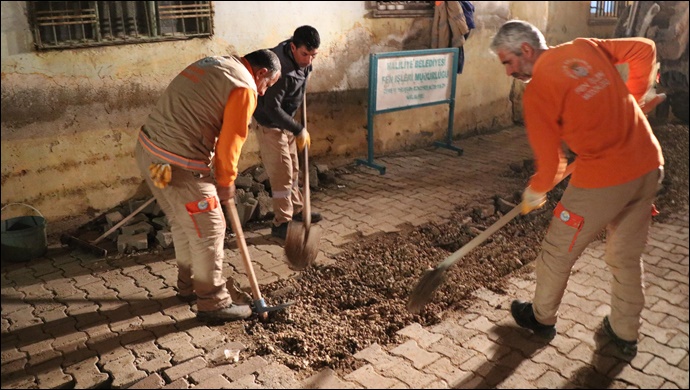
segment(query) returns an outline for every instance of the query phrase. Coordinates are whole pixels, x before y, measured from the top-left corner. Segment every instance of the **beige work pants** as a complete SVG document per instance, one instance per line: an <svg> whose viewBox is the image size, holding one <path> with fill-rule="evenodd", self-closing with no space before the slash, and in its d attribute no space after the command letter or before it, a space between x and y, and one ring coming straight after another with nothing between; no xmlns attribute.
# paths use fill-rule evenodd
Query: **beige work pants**
<svg viewBox="0 0 690 390"><path fill-rule="evenodd" d="M226 224L213 179L208 175L204 175L173 166L171 183L163 189L155 187L149 175L148 166L153 162L160 162L144 150L140 143L136 144L135 155L138 166L160 207L164 211L171 229L178 268L178 276L177 287L180 294L185 295L196 293L198 311L213 311L230 305L233 301L226 287L226 279L222 274L224 255L224 241Z"/></svg>
<svg viewBox="0 0 690 390"><path fill-rule="evenodd" d="M645 247L651 220L652 207L661 179L662 169L656 169L641 177L618 186L593 189L586 189L568 186L553 217L548 231L542 243L542 249L537 258L536 273L537 282L533 306L536 318L541 324L552 325L556 323L559 308L573 265L590 242L605 228L606 240L605 261L612 275L611 286L611 306L610 323L617 336L627 341L637 341L640 327L640 315L644 305L643 265L641 255Z"/></svg>
<svg viewBox="0 0 690 390"><path fill-rule="evenodd" d="M303 205L303 198L299 188L299 161L294 133L288 131L284 131L278 128L270 128L259 125L257 133L262 161L268 175L271 187L274 213L273 225L277 226L283 223L291 221L293 215L301 212Z"/></svg>

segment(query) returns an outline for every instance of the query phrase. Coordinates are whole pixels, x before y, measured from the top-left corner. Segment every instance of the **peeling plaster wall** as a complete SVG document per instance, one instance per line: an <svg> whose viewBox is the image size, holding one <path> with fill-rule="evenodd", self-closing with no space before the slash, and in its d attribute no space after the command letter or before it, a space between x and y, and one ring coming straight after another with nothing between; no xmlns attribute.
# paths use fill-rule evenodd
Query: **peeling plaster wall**
<svg viewBox="0 0 690 390"><path fill-rule="evenodd" d="M548 39L550 45L557 45L571 40L577 37L613 38L615 23L606 22L595 24L589 24L590 7L590 3L585 1L554 1L549 3L548 20L545 35Z"/></svg>
<svg viewBox="0 0 690 390"><path fill-rule="evenodd" d="M137 132L155 101L173 77L188 64L207 55L234 53L243 54L261 47L272 47L289 36L300 24L311 24L320 31L322 43L308 91L309 124L312 135L312 154L315 160L334 157L361 158L367 155L367 135L366 122L369 53L429 48L432 18L371 18L363 2L214 2L214 37L205 39L41 52L35 52L24 1L2 1L2 203L23 202L39 209L47 219L49 232L72 228L135 196L146 196L147 192L133 159L133 150ZM504 21L516 17L530 21L543 28L550 24L562 24L567 27L550 27L547 31L558 31L558 39L566 39L569 32L580 31L581 27L569 25L582 21L551 16L550 2L492 2L474 2L476 26L465 45L465 68L457 80L454 132L456 137L508 126L512 123L511 81L488 47L493 34ZM445 136L448 116L447 104L377 115L375 119L375 155L429 145ZM251 132L240 161L240 171L261 161L255 136ZM3 219L27 212L8 210L3 213ZM566 2L581 9L587 2ZM561 5L557 12L567 12L568 5Z"/></svg>

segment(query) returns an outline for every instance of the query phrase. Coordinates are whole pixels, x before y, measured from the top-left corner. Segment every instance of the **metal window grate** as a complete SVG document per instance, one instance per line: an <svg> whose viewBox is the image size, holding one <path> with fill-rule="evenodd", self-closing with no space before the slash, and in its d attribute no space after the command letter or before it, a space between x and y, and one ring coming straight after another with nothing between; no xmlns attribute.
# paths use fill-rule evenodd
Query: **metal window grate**
<svg viewBox="0 0 690 390"><path fill-rule="evenodd" d="M622 13L626 6L630 2L626 1L590 1L590 20L615 20Z"/></svg>
<svg viewBox="0 0 690 390"><path fill-rule="evenodd" d="M372 16L376 18L391 17L433 17L434 13L434 1L370 1L369 7L373 9Z"/></svg>
<svg viewBox="0 0 690 390"><path fill-rule="evenodd" d="M60 43L69 44L79 44L93 39L94 34L97 30L98 18L97 10L94 2L65 2L49 1L43 3L40 7L35 10L34 15L35 34L37 39L37 44L46 46L59 45Z"/></svg>
<svg viewBox="0 0 690 390"><path fill-rule="evenodd" d="M72 48L148 42L208 36L212 35L212 10L210 1L31 1L28 8L32 24L36 46L39 50Z"/></svg>
<svg viewBox="0 0 690 390"><path fill-rule="evenodd" d="M193 2L196 4L187 4L192 2L177 1L175 2L161 2L158 8L159 19L161 22L161 35L168 36L182 35L185 36L206 36L210 30L211 10L210 2ZM177 3L173 4L163 5L166 3Z"/></svg>

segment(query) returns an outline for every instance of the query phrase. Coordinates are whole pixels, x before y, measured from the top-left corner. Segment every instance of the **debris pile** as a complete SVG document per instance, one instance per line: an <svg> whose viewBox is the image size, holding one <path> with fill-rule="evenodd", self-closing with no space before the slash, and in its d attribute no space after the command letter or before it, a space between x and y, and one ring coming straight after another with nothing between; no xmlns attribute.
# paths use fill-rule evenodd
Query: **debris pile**
<svg viewBox="0 0 690 390"><path fill-rule="evenodd" d="M154 201L135 215L120 227L107 236L99 245L110 252L116 248L120 254L124 254L151 249L157 247L165 249L171 247L173 240L167 218L158 203ZM235 182L236 190L235 199L240 220L243 227L250 221L265 221L273 218L273 211L269 178L265 168L260 164L251 167L239 174ZM143 205L149 199L131 199L108 211L101 216L79 228L76 236L83 240L90 241L112 229L116 225ZM310 189L318 190L320 177L325 184L331 181L333 175L326 164L312 164L310 168ZM227 232L231 232L230 225Z"/></svg>

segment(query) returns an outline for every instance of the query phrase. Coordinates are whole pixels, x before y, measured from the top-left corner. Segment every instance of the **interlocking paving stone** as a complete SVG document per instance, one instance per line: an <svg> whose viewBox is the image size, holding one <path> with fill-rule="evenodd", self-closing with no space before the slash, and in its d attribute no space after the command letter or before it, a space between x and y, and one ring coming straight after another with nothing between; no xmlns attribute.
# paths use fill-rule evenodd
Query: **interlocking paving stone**
<svg viewBox="0 0 690 390"><path fill-rule="evenodd" d="M391 388L402 383L396 379L387 378L377 373L373 366L368 364L348 374L343 378L346 380L356 382L365 388L372 389L376 389Z"/></svg>
<svg viewBox="0 0 690 390"><path fill-rule="evenodd" d="M141 380L128 388L131 389L158 389L164 386L166 382L158 373L154 373Z"/></svg>
<svg viewBox="0 0 690 390"><path fill-rule="evenodd" d="M199 370L203 368L207 367L207 363L205 359L201 357L197 357L190 360L180 364L174 366L163 371L163 374L169 382L171 382L186 376L191 373Z"/></svg>
<svg viewBox="0 0 690 390"><path fill-rule="evenodd" d="M209 368L205 357L211 348L224 341L223 331L196 321L195 304L184 303L175 298L176 260L167 256L152 258L125 257L114 262L83 253L62 253L2 270L2 388L126 388L190 388L194 387L237 388L293 387L310 388L453 388L463 387L532 388L548 387L583 388L686 388L688 381L688 208L677 211L666 223L653 223L643 257L647 300L644 307L638 356L622 360L609 339L599 333L601 318L609 313L611 276L604 260L606 242L593 242L575 264L560 310L556 338L546 341L515 325L508 308L513 298L530 299L535 290L534 262L527 264L519 275L507 276L504 294L482 288L472 293L476 300L462 313L449 312L439 324L424 327L415 322L397 332L403 339L398 345L371 345L354 355L367 364L355 371L338 374L328 368L300 381L292 371L268 357L257 356L232 364ZM343 251L340 246L364 235L396 231L404 224L416 226L432 221L445 222L454 206L472 201L476 194L472 186L482 186L484 191L500 192L509 178L486 180L504 173L507 164L532 157L521 127L463 140L464 156L425 149L380 159L388 168L385 176L361 166L341 178L346 188L315 192L314 206L324 214L322 243L318 261L325 263ZM296 275L285 265L282 241L269 238L260 245L248 245L261 284ZM235 277L243 288L248 287L244 270L236 263L237 247L226 248L223 276ZM258 239L270 234L266 227L246 234Z"/></svg>
<svg viewBox="0 0 690 390"><path fill-rule="evenodd" d="M300 388L313 389L347 389L356 388L356 386L350 382L343 381L331 368L326 368L305 379L300 387Z"/></svg>
<svg viewBox="0 0 690 390"><path fill-rule="evenodd" d="M101 388L109 382L109 375L101 371L97 366L98 358L97 356L93 356L68 366L64 370L66 373L72 375L75 381L76 388Z"/></svg>
<svg viewBox="0 0 690 390"><path fill-rule="evenodd" d="M430 345L440 340L443 336L437 334L433 334L428 331L422 327L419 323L414 323L396 332L396 333L405 336L406 336L416 341L418 345L422 348L426 348Z"/></svg>

